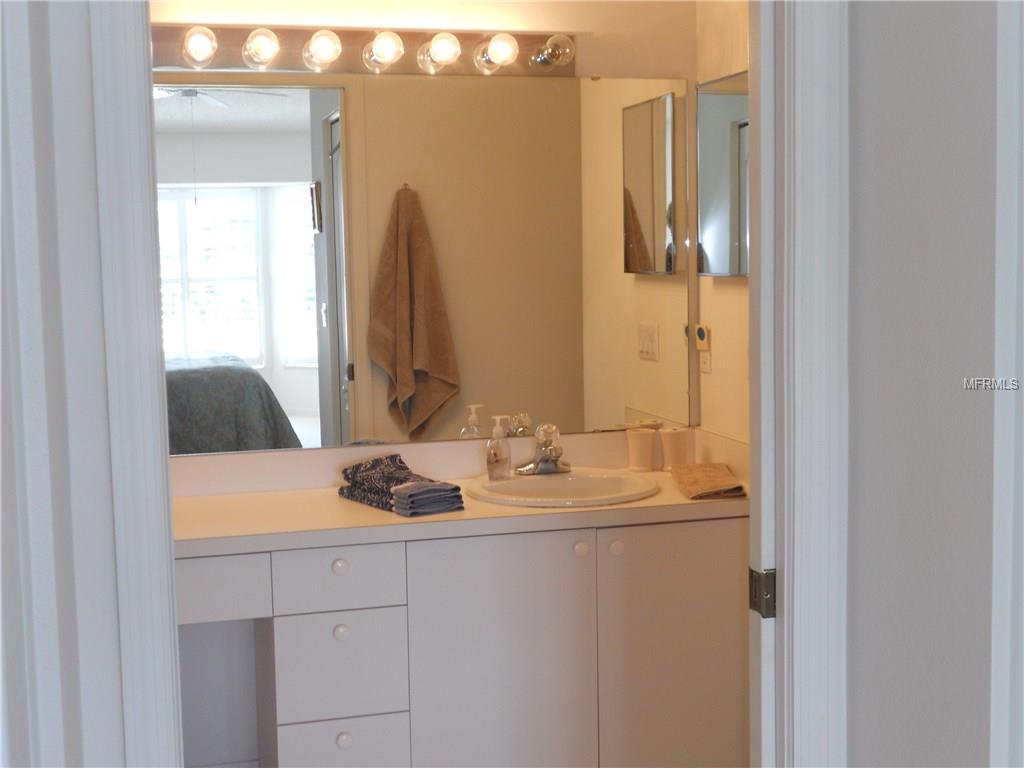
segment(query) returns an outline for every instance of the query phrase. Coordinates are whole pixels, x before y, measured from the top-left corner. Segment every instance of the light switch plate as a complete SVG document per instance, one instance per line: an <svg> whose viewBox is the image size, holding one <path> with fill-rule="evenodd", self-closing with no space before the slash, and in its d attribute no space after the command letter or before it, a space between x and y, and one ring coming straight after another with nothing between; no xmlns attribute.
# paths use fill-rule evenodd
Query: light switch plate
<svg viewBox="0 0 1024 768"><path fill-rule="evenodd" d="M652 361L658 361L660 357L659 350L659 329L657 324L640 324L638 327L638 349L640 359Z"/></svg>

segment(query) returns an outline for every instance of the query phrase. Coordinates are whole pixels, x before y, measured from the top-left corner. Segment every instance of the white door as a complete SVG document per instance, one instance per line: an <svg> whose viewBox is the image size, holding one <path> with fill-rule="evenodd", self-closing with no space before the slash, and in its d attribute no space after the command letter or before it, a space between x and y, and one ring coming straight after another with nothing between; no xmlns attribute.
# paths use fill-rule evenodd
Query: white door
<svg viewBox="0 0 1024 768"><path fill-rule="evenodd" d="M317 326L319 373L319 401L321 428L321 445L326 446L339 446L349 440L347 357L344 279L344 249L341 176L341 125L342 91L313 89L309 92L311 165L313 177L311 196L315 234Z"/></svg>
<svg viewBox="0 0 1024 768"><path fill-rule="evenodd" d="M412 542L407 545L412 765L417 766L594 766L598 763L595 532L591 529Z"/></svg>
<svg viewBox="0 0 1024 768"><path fill-rule="evenodd" d="M775 548L775 411L776 374L774 361L775 341L775 219L774 196L775 174L775 7L769 3L750 3L749 184L750 206L750 388L751 402L749 568L754 573L774 572L776 567ZM750 766L772 766L776 764L775 672L776 618L764 618L757 611L749 610L749 678Z"/></svg>
<svg viewBox="0 0 1024 768"><path fill-rule="evenodd" d="M605 529L597 533L600 766L747 766L747 621L746 598L747 520L741 518Z"/></svg>

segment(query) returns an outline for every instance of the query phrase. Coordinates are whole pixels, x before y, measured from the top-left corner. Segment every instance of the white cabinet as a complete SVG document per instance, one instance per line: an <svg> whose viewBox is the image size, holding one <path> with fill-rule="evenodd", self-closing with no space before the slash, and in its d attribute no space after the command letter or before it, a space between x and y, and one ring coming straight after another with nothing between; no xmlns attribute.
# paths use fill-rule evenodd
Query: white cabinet
<svg viewBox="0 0 1024 768"><path fill-rule="evenodd" d="M204 764L227 753L238 760L251 759L257 730L262 765L569 766L700 766L748 764L746 559L747 519L723 519L383 543L189 559L176 563L181 623L255 617L255 663L258 728L249 726L194 759ZM219 699L191 711L216 714ZM183 643L183 648L218 651L207 644ZM203 669L216 669L216 653ZM192 674L189 690L200 690Z"/></svg>
<svg viewBox="0 0 1024 768"><path fill-rule="evenodd" d="M602 766L678 766L747 765L748 756L746 560L747 519L725 519L599 530L597 537L599 676L600 682L600 762Z"/></svg>
<svg viewBox="0 0 1024 768"><path fill-rule="evenodd" d="M380 544L272 552L274 614L281 615L406 604L405 547L401 542Z"/></svg>
<svg viewBox="0 0 1024 768"><path fill-rule="evenodd" d="M279 765L283 768L348 768L371 768L375 767L390 768L409 765L409 713L395 713L384 715L333 720L282 726L277 729Z"/></svg>
<svg viewBox="0 0 1024 768"><path fill-rule="evenodd" d="M344 717L395 712L408 710L408 693L406 608L392 607L279 617L274 619L274 641L277 723L284 724Z"/></svg>
<svg viewBox="0 0 1024 768"><path fill-rule="evenodd" d="M595 531L587 529L414 542L407 544L412 760L416 766L594 766L598 762Z"/></svg>
<svg viewBox="0 0 1024 768"><path fill-rule="evenodd" d="M271 577L270 555L265 553L244 555L180 559L175 561L175 585L179 625L187 624L267 617L272 614Z"/></svg>

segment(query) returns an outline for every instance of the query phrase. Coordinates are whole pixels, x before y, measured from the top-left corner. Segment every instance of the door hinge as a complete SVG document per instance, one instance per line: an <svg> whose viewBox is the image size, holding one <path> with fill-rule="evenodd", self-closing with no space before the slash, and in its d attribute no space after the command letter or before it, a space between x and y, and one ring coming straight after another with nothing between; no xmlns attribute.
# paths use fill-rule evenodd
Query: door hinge
<svg viewBox="0 0 1024 768"><path fill-rule="evenodd" d="M749 599L749 608L765 618L776 618L776 569L768 569L763 572L748 569Z"/></svg>
<svg viewBox="0 0 1024 768"><path fill-rule="evenodd" d="M355 381L355 368L353 363L348 363L346 367L346 377L348 381Z"/></svg>

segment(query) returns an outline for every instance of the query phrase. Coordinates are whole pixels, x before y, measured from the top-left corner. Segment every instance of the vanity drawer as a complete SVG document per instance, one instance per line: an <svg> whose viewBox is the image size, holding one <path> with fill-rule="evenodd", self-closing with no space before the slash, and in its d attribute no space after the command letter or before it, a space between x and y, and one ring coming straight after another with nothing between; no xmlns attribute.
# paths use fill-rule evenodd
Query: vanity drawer
<svg viewBox="0 0 1024 768"><path fill-rule="evenodd" d="M272 615L270 554L256 554L180 559L175 561L175 585L179 624L184 624L268 617Z"/></svg>
<svg viewBox="0 0 1024 768"><path fill-rule="evenodd" d="M405 547L404 542L319 549L281 551L272 553L274 607L277 615L363 608L404 604L406 600Z"/></svg>
<svg viewBox="0 0 1024 768"><path fill-rule="evenodd" d="M313 768L333 766L385 767L410 765L410 737L408 712L283 726L277 728L278 742L278 764L283 768L306 766Z"/></svg>
<svg viewBox="0 0 1024 768"><path fill-rule="evenodd" d="M274 643L278 724L283 724L403 711L408 710L408 667L407 616L405 607L392 607L274 618Z"/></svg>

